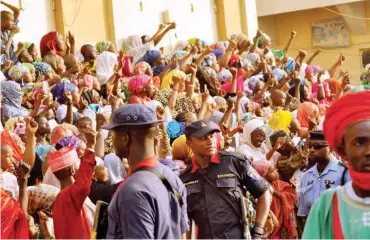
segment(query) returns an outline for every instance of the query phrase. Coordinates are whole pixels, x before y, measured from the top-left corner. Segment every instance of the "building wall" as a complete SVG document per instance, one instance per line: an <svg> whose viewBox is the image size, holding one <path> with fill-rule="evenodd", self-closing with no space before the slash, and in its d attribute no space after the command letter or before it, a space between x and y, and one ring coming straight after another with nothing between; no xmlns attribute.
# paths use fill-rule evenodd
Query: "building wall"
<svg viewBox="0 0 370 240"><path fill-rule="evenodd" d="M276 35L272 37L272 44L274 48L284 47L290 36L290 32L293 30L297 31L297 35L288 54L295 57L297 53L297 49L306 49L310 56L315 50L312 46L311 23L319 20L333 18L339 16L337 15L322 9L314 9L310 10L300 11L295 12L280 14L274 16L274 21L268 17L259 17L260 28L268 33L271 26L275 26L275 31ZM367 33L365 34L357 35L351 32L350 39L350 46L345 48L326 49L322 49L322 53L314 60L313 64L316 64L328 68L338 59L340 52L347 58L340 70L347 71L351 74L354 83L359 83L362 68L361 63L360 49L370 48L370 21L367 21ZM370 0L365 3L366 17L370 18Z"/></svg>
<svg viewBox="0 0 370 240"><path fill-rule="evenodd" d="M41 37L49 31L55 31L55 23L53 7L52 1L48 0L22 0L22 6L24 10L20 14L19 21L20 33L15 35L14 40L16 43L20 41L29 41L35 43L38 47ZM6 2L15 6L19 7L19 0L7 0ZM11 11L1 4L0 9L1 10Z"/></svg>

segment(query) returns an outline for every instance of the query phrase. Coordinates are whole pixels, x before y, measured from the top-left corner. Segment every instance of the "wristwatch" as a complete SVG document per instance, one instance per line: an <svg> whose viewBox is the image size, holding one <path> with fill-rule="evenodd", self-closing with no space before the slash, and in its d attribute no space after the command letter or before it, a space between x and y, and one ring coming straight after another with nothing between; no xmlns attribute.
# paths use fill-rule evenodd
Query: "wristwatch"
<svg viewBox="0 0 370 240"><path fill-rule="evenodd" d="M264 228L265 227L263 227L259 224L257 222L252 230L252 237L253 239L260 238L265 234L266 234L266 232Z"/></svg>

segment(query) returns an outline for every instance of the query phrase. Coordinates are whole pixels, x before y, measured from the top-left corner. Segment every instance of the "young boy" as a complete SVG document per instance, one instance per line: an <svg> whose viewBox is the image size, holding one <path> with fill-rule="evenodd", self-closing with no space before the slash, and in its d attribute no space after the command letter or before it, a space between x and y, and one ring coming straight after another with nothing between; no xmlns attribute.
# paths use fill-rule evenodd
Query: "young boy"
<svg viewBox="0 0 370 240"><path fill-rule="evenodd" d="M1 159L0 180L0 186L15 199L18 199L19 193L19 187L17 181L17 179L15 175L7 171L8 170L9 170L14 160L13 157L13 151L12 149L9 145L3 144L1 146Z"/></svg>
<svg viewBox="0 0 370 240"><path fill-rule="evenodd" d="M50 168L54 174L59 180L61 184L61 190L54 204L53 211L53 216L55 232L55 236L57 239L62 238L75 238L79 239L86 238L90 238L92 227L92 217L87 210L86 205L86 201L90 191L91 181L95 164L95 155L94 150L96 142L96 133L91 129L87 129L84 133L87 140L87 147L80 166L76 150L73 148L66 147L61 149L51 156L48 162Z"/></svg>
<svg viewBox="0 0 370 240"><path fill-rule="evenodd" d="M11 60L16 63L17 57L18 56L14 56L15 48L13 41L13 37L19 32L19 28L17 27L18 23L18 18L20 13L20 9L16 7L4 2L5 1L1 1L1 5L2 4L12 10L13 14L7 11L1 11L1 66L7 60Z"/></svg>

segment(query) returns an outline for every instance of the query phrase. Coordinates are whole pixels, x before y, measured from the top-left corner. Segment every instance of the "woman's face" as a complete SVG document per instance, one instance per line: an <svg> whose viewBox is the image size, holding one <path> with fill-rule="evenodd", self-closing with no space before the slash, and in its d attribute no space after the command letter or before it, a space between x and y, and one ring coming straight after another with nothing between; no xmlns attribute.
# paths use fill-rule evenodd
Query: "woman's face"
<svg viewBox="0 0 370 240"><path fill-rule="evenodd" d="M81 158L83 156L85 151L87 147L85 143L81 143L76 150L79 158Z"/></svg>
<svg viewBox="0 0 370 240"><path fill-rule="evenodd" d="M29 83L30 83L34 82L35 78L34 80L34 75L31 73L25 73L23 77L23 81Z"/></svg>
<svg viewBox="0 0 370 240"><path fill-rule="evenodd" d="M262 146L262 145L265 140L266 134L264 129L258 129L254 131L251 134L251 142L253 145L253 146L258 148Z"/></svg>
<svg viewBox="0 0 370 240"><path fill-rule="evenodd" d="M1 146L1 168L4 170L8 170L11 166L14 160L13 159L13 152L11 147L7 145L3 145L5 146Z"/></svg>
<svg viewBox="0 0 370 240"><path fill-rule="evenodd" d="M155 66L161 66L166 64L166 59L164 55L162 53L153 64Z"/></svg>
<svg viewBox="0 0 370 240"><path fill-rule="evenodd" d="M32 46L28 49L28 53L30 54L33 59L33 61L36 61L38 57L38 53L34 45Z"/></svg>
<svg viewBox="0 0 370 240"><path fill-rule="evenodd" d="M146 92L148 97L152 99L155 96L157 89L152 82L151 80L149 84L147 84L147 86L145 88L145 92Z"/></svg>
<svg viewBox="0 0 370 240"><path fill-rule="evenodd" d="M58 33L57 32L56 46L58 51L62 52L63 50L64 52L65 46L65 42L62 35Z"/></svg>
<svg viewBox="0 0 370 240"><path fill-rule="evenodd" d="M76 92L72 93L72 100L74 104L74 105L78 105L79 104L81 99L80 95L78 91L74 91Z"/></svg>
<svg viewBox="0 0 370 240"><path fill-rule="evenodd" d="M49 134L51 131L49 123L47 118L45 117L41 117L37 123L38 123L38 129L37 131L41 134Z"/></svg>

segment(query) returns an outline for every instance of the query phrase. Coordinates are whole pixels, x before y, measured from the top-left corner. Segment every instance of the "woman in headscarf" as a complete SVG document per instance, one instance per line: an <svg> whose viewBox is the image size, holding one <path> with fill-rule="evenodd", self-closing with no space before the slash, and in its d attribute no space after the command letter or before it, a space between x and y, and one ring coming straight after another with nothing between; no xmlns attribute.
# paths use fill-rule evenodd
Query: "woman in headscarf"
<svg viewBox="0 0 370 240"><path fill-rule="evenodd" d="M64 104L65 102L65 92L70 92L73 98L77 99L79 96L79 94L77 86L72 83L64 82L56 84L52 89L51 92L53 95L53 97L57 99L57 100L60 104Z"/></svg>
<svg viewBox="0 0 370 240"><path fill-rule="evenodd" d="M179 70L177 70L175 69L166 74L163 79L161 83L161 89L166 89L170 88L173 83L172 80L173 77L177 77L181 79L186 79L187 77L185 73Z"/></svg>
<svg viewBox="0 0 370 240"><path fill-rule="evenodd" d="M5 122L10 118L19 117L23 117L29 115L29 111L21 106L22 99L23 97L23 93L21 90L21 86L17 83L13 81L6 81L1 83L2 103L2 118L3 122Z"/></svg>
<svg viewBox="0 0 370 240"><path fill-rule="evenodd" d="M122 46L122 50L126 52L127 52L128 56L132 56L133 58L133 62L136 63L140 58L144 56L147 51L154 49L154 45L153 41L148 42L144 44L143 43L141 37L138 35L131 35L123 40Z"/></svg>
<svg viewBox="0 0 370 240"><path fill-rule="evenodd" d="M11 67L8 73L9 76L12 80L17 82L21 84L21 88L31 80L32 82L32 79L27 78L26 75L30 75L31 74L29 68L20 63L17 64ZM26 81L27 80L29 81Z"/></svg>
<svg viewBox="0 0 370 240"><path fill-rule="evenodd" d="M38 54L37 49L35 44L30 42L25 42L24 47L25 51L26 49L27 51L31 56L33 60L32 62L34 63L36 62L40 62L42 61L41 57L38 56Z"/></svg>
<svg viewBox="0 0 370 240"><path fill-rule="evenodd" d="M307 129L311 127L313 123L318 123L319 113L319 109L317 105L313 103L309 102L305 102L301 104L300 105L297 112L297 118L303 128L307 128Z"/></svg>
<svg viewBox="0 0 370 240"><path fill-rule="evenodd" d="M23 160L23 156L25 149L25 144L18 135L17 136L14 132L7 130L5 130L1 132L1 144L10 146L12 149L12 156L14 160L19 161Z"/></svg>
<svg viewBox="0 0 370 240"><path fill-rule="evenodd" d="M132 94L129 101L131 104L134 103L140 103L142 104L147 102L151 100L147 91L147 86L151 84L152 84L151 79L150 77L144 74L139 74L141 75L134 76L130 78L128 85L128 89L131 93Z"/></svg>
<svg viewBox="0 0 370 240"><path fill-rule="evenodd" d="M49 33L43 36L40 41L40 47L41 57L43 58L52 52L60 56L63 56L63 52L65 48L65 43L62 35L57 32L49 32Z"/></svg>
<svg viewBox="0 0 370 240"><path fill-rule="evenodd" d="M85 142L76 136L67 136L69 137L65 137L58 141L56 145L55 146L56 150L59 150L64 147L72 147L76 149L78 156L80 159L83 155L85 150L86 150L86 146Z"/></svg>
<svg viewBox="0 0 370 240"><path fill-rule="evenodd" d="M64 138L73 136L77 136L79 133L77 129L74 125L66 124L61 124L53 129L50 136L50 144L53 146L57 144L60 140Z"/></svg>
<svg viewBox="0 0 370 240"><path fill-rule="evenodd" d="M283 130L288 133L290 133L289 127L293 118L293 116L291 112L279 109L279 110L272 114L271 118L268 120L268 124L272 131L273 130Z"/></svg>
<svg viewBox="0 0 370 240"><path fill-rule="evenodd" d="M18 135L22 140L24 142L26 142L26 135L25 137L26 129L26 123L23 117L18 117L16 118L10 118L5 124L4 129L7 130L11 131Z"/></svg>
<svg viewBox="0 0 370 240"><path fill-rule="evenodd" d="M116 54L117 54L117 50L116 49L115 44L109 41L101 41L97 43L96 44L96 50L98 54L99 55L106 51Z"/></svg>
<svg viewBox="0 0 370 240"><path fill-rule="evenodd" d="M51 66L49 64L42 62L38 62L34 63L34 64L36 76L37 77L41 75L44 75L46 80L52 77L49 75L52 74L53 71ZM49 74L48 76L46 75Z"/></svg>
<svg viewBox="0 0 370 240"><path fill-rule="evenodd" d="M265 143L266 133L266 124L262 118L255 118L250 120L243 126L243 140L241 140L241 144L236 152L238 152L255 161L262 160L266 160L266 154L269 152Z"/></svg>
<svg viewBox="0 0 370 240"><path fill-rule="evenodd" d="M272 163L272 162L264 160L254 161L253 160L252 165L255 170L271 184L273 191L273 196L271 206L270 208L276 217L278 221L278 225L274 229L269 238L274 239L292 239L298 237L298 235L294 218L294 205L297 198L296 192L289 183L279 180L279 174L277 170Z"/></svg>
<svg viewBox="0 0 370 240"><path fill-rule="evenodd" d="M97 61L96 70L96 76L101 86L105 84L107 84L108 81L112 76L115 72L115 69L118 63L117 56L117 55L111 52L107 51L105 51L98 56L96 60Z"/></svg>
<svg viewBox="0 0 370 240"><path fill-rule="evenodd" d="M165 56L159 51L157 50L150 50L146 52L143 57L138 60L138 62L142 62L143 61L148 63L152 68L154 75L154 76L158 76L163 71L167 68Z"/></svg>

